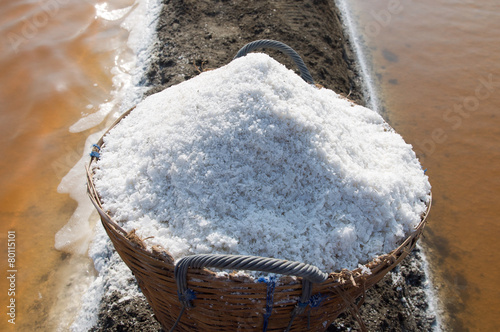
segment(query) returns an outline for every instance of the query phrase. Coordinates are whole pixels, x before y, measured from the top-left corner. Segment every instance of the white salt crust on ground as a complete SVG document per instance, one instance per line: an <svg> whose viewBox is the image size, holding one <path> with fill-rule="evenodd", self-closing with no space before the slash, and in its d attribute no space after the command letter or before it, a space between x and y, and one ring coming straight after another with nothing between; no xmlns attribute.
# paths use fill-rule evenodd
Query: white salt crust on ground
<svg viewBox="0 0 500 332"><path fill-rule="evenodd" d="M325 272L346 268L351 269L395 248L418 224L429 200L430 185L411 147L374 111L355 105L328 89L319 89L305 82L298 76L265 54L250 54L216 70L205 72L190 80L148 97L106 136L100 158L95 167L95 185L103 200L103 207L128 230L135 228L141 238L154 237L145 241L150 246L156 244L164 247L177 259L189 254L218 253L256 255L300 261L315 265Z"/></svg>

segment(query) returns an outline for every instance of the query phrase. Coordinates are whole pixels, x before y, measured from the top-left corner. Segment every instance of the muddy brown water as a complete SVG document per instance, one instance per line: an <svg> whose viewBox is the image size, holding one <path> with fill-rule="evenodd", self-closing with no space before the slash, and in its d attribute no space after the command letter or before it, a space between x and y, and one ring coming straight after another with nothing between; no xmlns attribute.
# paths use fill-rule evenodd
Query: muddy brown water
<svg viewBox="0 0 500 332"><path fill-rule="evenodd" d="M498 196L500 192L500 123L498 109L500 105L500 3L494 0L476 1L472 0L374 1L349 0L365 38L376 79L376 89L384 103L384 115L395 129L414 147L428 173L433 187L434 203L424 242L427 248L434 276L453 330L495 330L500 324L500 293L497 283L500 278L500 269L497 264L500 232ZM8 0L0 2L1 33L0 74L0 243L7 243L8 230L16 233L16 324L32 328L43 326L54 331L73 311L63 315L64 309L73 308L59 298L61 289L78 279L68 269L70 256L54 249L54 234L68 221L77 204L69 196L56 192L60 181L81 157L86 136L98 129L69 134L68 128L86 113L92 113L109 98L112 87L110 68L120 44L109 43L110 38L116 42L126 40L118 23L96 18L95 1L49 0L50 6L25 0L19 1ZM7 278L0 278L1 306L9 302ZM1 259L2 275L7 275L7 251L4 246ZM109 1L119 9L131 5L132 1ZM89 263L81 259L82 273L90 276ZM1 327L12 328L2 311Z"/></svg>
<svg viewBox="0 0 500 332"><path fill-rule="evenodd" d="M0 300L1 309L0 330L56 330L60 324L68 324L74 316L75 303L82 293L67 293L61 296L60 290L75 281L87 280L93 273L85 255L77 259L54 248L54 234L68 222L78 204L66 194L61 194L56 191L61 180L82 156L85 139L93 130L72 134L67 129L85 113L91 113L110 96L112 85L110 71L117 46L105 45L103 41L120 40L122 32L117 24L96 18L95 1L82 1L56 0L42 2L5 0L0 2L0 122L0 229L1 257ZM7 243L9 231L15 231L15 266L7 266ZM15 300L15 317L7 317L5 308L11 300ZM8 270L16 270L13 288L6 276ZM70 269L75 264L79 264L79 272ZM127 1L121 1L123 7Z"/></svg>
<svg viewBox="0 0 500 332"><path fill-rule="evenodd" d="M423 242L428 249L432 270L452 331L494 331L500 326L500 269L497 264L500 232L500 169L500 2L491 0L479 1L468 0L378 1L350 1L359 21L359 30L363 33L372 63L376 86L381 99L385 102L384 116L391 124L414 148L429 176L433 189L433 206Z"/></svg>

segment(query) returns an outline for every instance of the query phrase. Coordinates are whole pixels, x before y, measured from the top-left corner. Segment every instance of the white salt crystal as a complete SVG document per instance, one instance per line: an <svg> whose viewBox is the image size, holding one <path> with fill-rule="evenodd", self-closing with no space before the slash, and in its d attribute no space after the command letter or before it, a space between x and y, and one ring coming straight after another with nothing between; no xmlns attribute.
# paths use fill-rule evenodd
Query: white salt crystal
<svg viewBox="0 0 500 332"><path fill-rule="evenodd" d="M146 98L104 138L105 144L95 168L95 185L103 200L104 208L127 229L137 228L137 234L144 238L155 236L146 243L164 246L177 259L189 254L212 253L257 255L299 261L315 265L324 271L351 269L395 248L417 225L429 199L430 185L411 147L373 111L353 104L330 90L317 88L306 83L294 73L264 54L250 54L214 71L205 72L190 80Z"/></svg>

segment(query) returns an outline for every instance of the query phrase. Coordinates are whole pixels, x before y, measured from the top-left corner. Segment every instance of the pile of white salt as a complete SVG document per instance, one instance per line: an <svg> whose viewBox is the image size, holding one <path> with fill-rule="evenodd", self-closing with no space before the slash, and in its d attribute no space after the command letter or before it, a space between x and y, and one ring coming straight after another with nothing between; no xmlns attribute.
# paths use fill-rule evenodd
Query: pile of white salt
<svg viewBox="0 0 500 332"><path fill-rule="evenodd" d="M214 71L205 72L190 80L146 98L105 137L101 155L94 168L96 188L102 198L104 208L128 230L135 228L141 238L154 237L145 241L149 246L162 245L177 259L189 254L210 253L255 255L299 261L315 265L325 272L346 268L351 269L395 248L418 224L430 198L430 185L410 145L391 129L377 113L352 103L328 89L319 89L306 83L294 73L265 54L250 54Z"/></svg>

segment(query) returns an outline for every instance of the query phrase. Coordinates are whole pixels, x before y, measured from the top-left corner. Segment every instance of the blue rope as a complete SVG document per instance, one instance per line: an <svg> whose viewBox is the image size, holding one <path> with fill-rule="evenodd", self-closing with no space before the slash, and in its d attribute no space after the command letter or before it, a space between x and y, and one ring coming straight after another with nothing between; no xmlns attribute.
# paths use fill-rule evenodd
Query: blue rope
<svg viewBox="0 0 500 332"><path fill-rule="evenodd" d="M268 279L269 278L260 277L257 282L265 282L267 285L266 306L266 312L264 315L263 332L266 332L268 325L269 319L272 313L273 304L274 300L274 292L276 284L276 277L273 276Z"/></svg>
<svg viewBox="0 0 500 332"><path fill-rule="evenodd" d="M307 302L310 306L312 308L316 308L320 306L323 301L323 300L327 298L327 296L322 296L319 292L318 294L311 296L310 300ZM308 318L307 325L307 329L310 329L310 317L311 311L308 311L308 315L307 320Z"/></svg>
<svg viewBox="0 0 500 332"><path fill-rule="evenodd" d="M298 305L299 308L306 308L310 303L310 301L302 302L298 301L297 305Z"/></svg>
<svg viewBox="0 0 500 332"><path fill-rule="evenodd" d="M191 289L186 289L186 290L183 294L179 291L177 292L179 301L180 301L181 305L182 305L181 310L175 322L169 331L172 332L174 331L181 319L186 308L187 307L192 307L191 301L195 299L196 299L196 295L194 291Z"/></svg>
<svg viewBox="0 0 500 332"><path fill-rule="evenodd" d="M309 301L309 305L313 308L319 307L323 301L323 300L327 298L327 296L323 296L319 293L317 294L312 296Z"/></svg>
<svg viewBox="0 0 500 332"><path fill-rule="evenodd" d="M94 145L93 143L92 148L96 148L98 150L96 151L92 151L90 154L91 157L100 158L100 155L98 151L100 151L100 149L101 149L99 145L95 144Z"/></svg>
<svg viewBox="0 0 500 332"><path fill-rule="evenodd" d="M310 306L311 308L315 308L320 306L323 300L327 298L327 296L322 296L319 292L318 294L311 296L308 300L303 302L299 300L295 309L292 311L292 315L287 328L284 332L288 332L290 330L294 320L296 316L302 314L307 306ZM308 316L308 322L307 329L311 328L310 327L310 315L311 311L310 310L307 312Z"/></svg>
<svg viewBox="0 0 500 332"><path fill-rule="evenodd" d="M179 301L184 304L189 303L190 305L190 301L196 299L196 295L194 291L191 289L185 289L187 290L183 293L179 292L179 291L177 292L178 294Z"/></svg>

